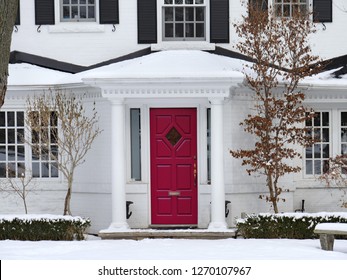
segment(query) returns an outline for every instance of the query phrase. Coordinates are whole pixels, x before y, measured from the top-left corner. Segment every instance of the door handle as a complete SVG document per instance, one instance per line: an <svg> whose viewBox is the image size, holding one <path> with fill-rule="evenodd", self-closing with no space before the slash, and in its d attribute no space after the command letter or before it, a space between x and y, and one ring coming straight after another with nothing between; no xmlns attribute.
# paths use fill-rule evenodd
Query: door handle
<svg viewBox="0 0 347 280"><path fill-rule="evenodd" d="M196 187L197 183L197 165L195 161L194 164L194 168L193 172L194 178L194 184Z"/></svg>

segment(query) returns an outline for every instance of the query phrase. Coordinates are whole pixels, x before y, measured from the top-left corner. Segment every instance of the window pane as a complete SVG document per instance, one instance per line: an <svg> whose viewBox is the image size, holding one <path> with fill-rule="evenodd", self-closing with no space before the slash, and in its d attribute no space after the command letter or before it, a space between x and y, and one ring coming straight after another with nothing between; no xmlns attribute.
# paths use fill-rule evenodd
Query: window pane
<svg viewBox="0 0 347 280"><path fill-rule="evenodd" d="M86 19L87 15L86 8L86 6L81 6L80 9L80 18L85 19Z"/></svg>
<svg viewBox="0 0 347 280"><path fill-rule="evenodd" d="M312 160L306 160L306 174L309 175L313 175L313 171Z"/></svg>
<svg viewBox="0 0 347 280"><path fill-rule="evenodd" d="M307 149L306 147L306 156L305 154L306 158L312 158L312 147L308 147Z"/></svg>
<svg viewBox="0 0 347 280"><path fill-rule="evenodd" d="M341 115L341 126L347 126L347 112L342 112Z"/></svg>
<svg viewBox="0 0 347 280"><path fill-rule="evenodd" d="M66 6L64 6L63 9L63 18L65 19L69 19L70 17L70 7Z"/></svg>
<svg viewBox="0 0 347 280"><path fill-rule="evenodd" d="M25 161L25 150L24 146L17 146L17 161Z"/></svg>
<svg viewBox="0 0 347 280"><path fill-rule="evenodd" d="M4 146L0 146L0 161L6 161L6 147Z"/></svg>
<svg viewBox="0 0 347 280"><path fill-rule="evenodd" d="M86 4L86 0L80 0L80 4Z"/></svg>
<svg viewBox="0 0 347 280"><path fill-rule="evenodd" d="M323 137L322 141L325 142L329 142L329 129L327 128L323 128Z"/></svg>
<svg viewBox="0 0 347 280"><path fill-rule="evenodd" d="M320 115L321 117L320 113L317 113L314 118L314 126L320 126L321 124L320 119Z"/></svg>
<svg viewBox="0 0 347 280"><path fill-rule="evenodd" d="M187 23L186 26L186 37L194 37L194 23Z"/></svg>
<svg viewBox="0 0 347 280"><path fill-rule="evenodd" d="M173 21L173 8L169 7L171 8L165 8L165 21Z"/></svg>
<svg viewBox="0 0 347 280"><path fill-rule="evenodd" d="M95 8L93 6L89 6L88 9L88 18L90 19L94 19L95 17Z"/></svg>
<svg viewBox="0 0 347 280"><path fill-rule="evenodd" d="M71 4L78 4L78 0L71 0Z"/></svg>
<svg viewBox="0 0 347 280"><path fill-rule="evenodd" d="M197 7L196 10L196 21L204 21L204 8L202 7Z"/></svg>
<svg viewBox="0 0 347 280"><path fill-rule="evenodd" d="M0 127L4 127L5 125L5 112L0 112Z"/></svg>
<svg viewBox="0 0 347 280"><path fill-rule="evenodd" d="M4 129L0 129L0 143L4 144L5 142L6 144L6 130Z"/></svg>
<svg viewBox="0 0 347 280"><path fill-rule="evenodd" d="M321 158L321 145L319 144L315 144L314 147L314 157L317 158Z"/></svg>
<svg viewBox="0 0 347 280"><path fill-rule="evenodd" d="M329 113L327 112L323 112L322 115L322 126L329 126Z"/></svg>
<svg viewBox="0 0 347 280"><path fill-rule="evenodd" d="M183 4L183 0L175 0L175 4Z"/></svg>
<svg viewBox="0 0 347 280"><path fill-rule="evenodd" d="M15 146L11 146L13 145L9 146L8 147L8 160L10 161L14 161L16 160L15 151Z"/></svg>
<svg viewBox="0 0 347 280"><path fill-rule="evenodd" d="M183 21L183 8L175 8L175 21Z"/></svg>
<svg viewBox="0 0 347 280"><path fill-rule="evenodd" d="M330 153L329 148L329 144L324 144L322 145L323 149L323 156L321 157L325 158L329 158Z"/></svg>
<svg viewBox="0 0 347 280"><path fill-rule="evenodd" d="M185 20L188 21L194 21L194 8L192 7L187 7L185 10L185 18L186 16Z"/></svg>
<svg viewBox="0 0 347 280"><path fill-rule="evenodd" d="M49 164L46 162L42 163L41 164L41 168L42 176L40 176L44 178L49 177Z"/></svg>
<svg viewBox="0 0 347 280"><path fill-rule="evenodd" d="M39 163L34 163L36 162L32 163L32 175L35 179L36 178L40 177L40 167Z"/></svg>
<svg viewBox="0 0 347 280"><path fill-rule="evenodd" d="M202 23L197 23L196 26L196 36L197 38L201 38L205 37L204 26L204 24Z"/></svg>
<svg viewBox="0 0 347 280"><path fill-rule="evenodd" d="M341 141L343 142L347 142L347 128L342 128L341 131Z"/></svg>
<svg viewBox="0 0 347 280"><path fill-rule="evenodd" d="M15 113L13 112L8 112L7 115L7 125L11 127L14 127L15 125Z"/></svg>
<svg viewBox="0 0 347 280"><path fill-rule="evenodd" d="M7 137L8 135L7 143L15 143L15 129L8 129L8 132Z"/></svg>
<svg viewBox="0 0 347 280"><path fill-rule="evenodd" d="M136 108L137 109L131 109L130 111L131 133L131 179L135 181L140 181L141 179L141 120L140 109Z"/></svg>
<svg viewBox="0 0 347 280"><path fill-rule="evenodd" d="M342 144L341 147L341 154L344 154L342 155L347 154L347 144Z"/></svg>
<svg viewBox="0 0 347 280"><path fill-rule="evenodd" d="M53 163L51 165L51 177L56 178L58 177L58 171L57 164Z"/></svg>
<svg viewBox="0 0 347 280"><path fill-rule="evenodd" d="M171 24L165 24L165 37L169 38L173 37L174 31L173 32L174 27L173 23L169 23Z"/></svg>
<svg viewBox="0 0 347 280"><path fill-rule="evenodd" d="M204 0L195 0L195 4L204 4Z"/></svg>
<svg viewBox="0 0 347 280"><path fill-rule="evenodd" d="M183 30L183 24L175 24L175 37L182 38L184 33Z"/></svg>
<svg viewBox="0 0 347 280"><path fill-rule="evenodd" d="M193 0L185 0L185 4L193 4Z"/></svg>
<svg viewBox="0 0 347 280"><path fill-rule="evenodd" d="M20 144L24 143L24 129L17 129L17 143Z"/></svg>
<svg viewBox="0 0 347 280"><path fill-rule="evenodd" d="M6 163L0 163L0 178L5 178L6 176Z"/></svg>
<svg viewBox="0 0 347 280"><path fill-rule="evenodd" d="M78 6L72 6L71 9L71 18L73 19L77 19L78 17Z"/></svg>
<svg viewBox="0 0 347 280"><path fill-rule="evenodd" d="M165 4L173 4L173 0L165 0L164 3Z"/></svg>
<svg viewBox="0 0 347 280"><path fill-rule="evenodd" d="M23 128L24 124L24 112L17 112L17 126L22 126Z"/></svg>
<svg viewBox="0 0 347 280"><path fill-rule="evenodd" d="M321 161L319 160L315 160L314 163L314 174L321 174Z"/></svg>

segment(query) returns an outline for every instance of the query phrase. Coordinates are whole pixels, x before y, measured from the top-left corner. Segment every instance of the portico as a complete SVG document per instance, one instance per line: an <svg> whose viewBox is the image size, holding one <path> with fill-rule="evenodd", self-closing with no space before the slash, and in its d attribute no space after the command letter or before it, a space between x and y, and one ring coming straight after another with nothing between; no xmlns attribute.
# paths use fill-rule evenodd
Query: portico
<svg viewBox="0 0 347 280"><path fill-rule="evenodd" d="M112 220L108 229L103 230L104 233L117 232L130 228L126 218L127 170L129 158L127 143L126 115L129 111L129 104L145 104L140 115L146 125L141 128L141 147L149 151L139 158L144 164L142 182L148 186L145 200L148 204L148 227L173 226L201 227L200 210L210 207L210 213L209 230L222 230L228 228L225 219L225 206L224 159L226 151L223 142L223 108L233 88L238 86L243 80L243 76L239 73L226 71L218 56L202 52L192 52L192 57L187 56L187 52L163 52L159 54L164 60L158 59L158 54L153 54L133 60L120 67L105 67L105 71L91 72L83 79L84 83L101 89L102 97L108 99L111 105L112 153ZM209 186L210 199L208 203L200 199L199 189L203 180L201 175L206 167L206 151L206 117L204 109L209 108L211 113L211 182ZM160 109L163 114L157 118L157 128L153 128L153 119L149 117L151 111ZM193 117L197 119L196 126L186 121L191 118L186 113L190 107ZM165 67L165 61L171 61L170 67L163 77L161 68ZM156 183L161 193L157 199L153 199L154 187ZM196 207L197 213L196 221L187 218ZM154 156L153 149L158 151L159 163L153 164ZM160 218L158 223L154 221L153 211L157 211ZM190 189L196 190L196 197L187 195ZM157 140L152 140L154 129L163 137L155 136ZM182 112L178 109L183 109L183 115L177 115L171 112ZM169 218L172 214L184 219ZM153 146L152 141L157 141L159 146ZM190 133L197 134L196 138L190 136ZM199 60L194 60L194 56L198 56ZM207 65L200 65L204 60ZM172 132L177 134L172 136ZM135 210L133 215L137 215Z"/></svg>

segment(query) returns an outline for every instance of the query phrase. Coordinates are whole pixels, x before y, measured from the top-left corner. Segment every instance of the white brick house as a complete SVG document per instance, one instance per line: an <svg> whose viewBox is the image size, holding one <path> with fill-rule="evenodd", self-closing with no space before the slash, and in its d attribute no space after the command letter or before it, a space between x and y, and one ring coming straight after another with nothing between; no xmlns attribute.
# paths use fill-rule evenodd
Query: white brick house
<svg viewBox="0 0 347 280"><path fill-rule="evenodd" d="M238 39L232 25L246 10L246 1L231 0L21 0L19 17L13 35L9 85L5 104L0 112L0 177L6 177L6 166L11 165L17 171L23 163L33 171L38 190L29 196L29 212L62 213L65 183L62 177L52 166L52 161L32 158L30 148L16 139L15 134L24 129L22 120L27 96L56 88L85 94L85 104L87 109L95 100L103 132L97 139L85 162L77 172L72 199L72 214L91 217L93 233L108 227L116 230L120 228L144 228L160 226L193 226L201 228L225 228L233 225L235 217L240 217L242 212L248 213L270 211L270 205L257 198L267 190L260 179L248 176L238 161L230 156L229 151L251 143L250 136L244 133L239 124L247 115L252 105L251 91L243 86L242 64L234 50ZM320 79L307 79L302 85L307 94L307 104L319 112L320 119L315 120L314 128L322 133L322 142L316 144L313 151L303 151L303 158L294 162L302 167L302 172L285 178L284 184L291 190L284 194L286 202L280 204L280 211L293 211L300 208L303 199L308 212L341 210L339 203L342 194L337 190L328 190L314 178L323 171L323 163L328 157L345 150L347 142L344 136L347 132L347 83L323 73ZM344 66L347 38L343 35L346 19L344 1L318 0L282 1L267 0L269 6L275 5L278 15L287 16L299 6L314 13L312 20L317 21L317 32L312 39L312 49L324 59L341 57L334 62ZM0 213L21 213L20 203L16 198L0 195ZM130 206L131 216L127 220L126 201L134 202ZM226 210L224 201L230 201Z"/></svg>

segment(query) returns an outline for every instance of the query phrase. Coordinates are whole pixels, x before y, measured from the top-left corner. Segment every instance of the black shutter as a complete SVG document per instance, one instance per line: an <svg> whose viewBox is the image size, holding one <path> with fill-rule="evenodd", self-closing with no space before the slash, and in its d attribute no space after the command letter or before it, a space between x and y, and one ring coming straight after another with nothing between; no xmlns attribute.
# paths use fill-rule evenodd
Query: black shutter
<svg viewBox="0 0 347 280"><path fill-rule="evenodd" d="M20 25L20 1L18 1L18 7L17 14L15 22L15 25Z"/></svg>
<svg viewBox="0 0 347 280"><path fill-rule="evenodd" d="M156 43L157 41L157 0L137 0L138 12L137 10L138 16L138 43L143 44Z"/></svg>
<svg viewBox="0 0 347 280"><path fill-rule="evenodd" d="M332 22L332 0L314 0L313 3L313 18L314 22Z"/></svg>
<svg viewBox="0 0 347 280"><path fill-rule="evenodd" d="M229 43L229 0L210 0L210 41L213 43Z"/></svg>
<svg viewBox="0 0 347 280"><path fill-rule="evenodd" d="M118 0L101 0L99 1L100 7L99 5L100 17L100 24L118 24L119 22L119 11Z"/></svg>
<svg viewBox="0 0 347 280"><path fill-rule="evenodd" d="M55 23L54 4L54 0L35 0L35 24L38 25L54 25Z"/></svg>

